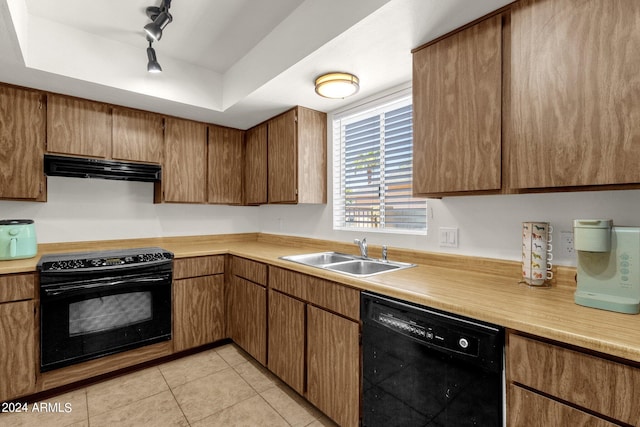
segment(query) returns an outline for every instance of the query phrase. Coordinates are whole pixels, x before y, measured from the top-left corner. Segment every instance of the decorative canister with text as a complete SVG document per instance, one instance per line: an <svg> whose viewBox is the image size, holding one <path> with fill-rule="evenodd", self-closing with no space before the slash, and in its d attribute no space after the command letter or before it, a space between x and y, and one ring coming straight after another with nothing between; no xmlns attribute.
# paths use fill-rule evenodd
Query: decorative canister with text
<svg viewBox="0 0 640 427"><path fill-rule="evenodd" d="M547 284L553 277L552 266L551 262L552 258L552 226L547 222L522 222L522 278L528 285L539 286Z"/></svg>

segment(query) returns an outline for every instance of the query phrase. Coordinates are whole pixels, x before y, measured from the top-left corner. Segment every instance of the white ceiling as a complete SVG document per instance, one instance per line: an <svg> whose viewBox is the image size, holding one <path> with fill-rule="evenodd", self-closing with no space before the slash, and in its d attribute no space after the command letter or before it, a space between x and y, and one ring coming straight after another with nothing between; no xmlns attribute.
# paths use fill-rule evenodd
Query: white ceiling
<svg viewBox="0 0 640 427"><path fill-rule="evenodd" d="M511 0L173 0L170 9L174 21L165 28L162 39L153 44L164 72L155 76L146 72L146 41L142 27L150 21L145 14L146 6L158 6L161 0L0 0L0 81L208 122L246 129L294 105L301 105L324 111L335 110L411 80L411 49L505 5ZM329 71L349 71L360 77L361 91L347 100L329 100L317 96L312 87L316 75Z"/></svg>

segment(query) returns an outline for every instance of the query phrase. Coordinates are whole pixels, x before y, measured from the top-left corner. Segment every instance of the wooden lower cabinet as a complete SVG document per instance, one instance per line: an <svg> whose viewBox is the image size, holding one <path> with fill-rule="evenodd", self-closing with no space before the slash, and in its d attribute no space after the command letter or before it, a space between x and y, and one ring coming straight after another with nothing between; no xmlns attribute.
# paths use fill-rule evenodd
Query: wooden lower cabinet
<svg viewBox="0 0 640 427"><path fill-rule="evenodd" d="M577 409L515 385L511 384L508 391L510 406L508 413L508 418L507 425L521 427L537 427L560 426L585 427L612 427L617 425Z"/></svg>
<svg viewBox="0 0 640 427"><path fill-rule="evenodd" d="M228 306L229 310L229 334L233 341L263 365L267 364L266 353L267 332L266 328L267 322L267 292L265 287L232 274L228 288L229 296Z"/></svg>
<svg viewBox="0 0 640 427"><path fill-rule="evenodd" d="M360 352L359 291L337 283L276 267L269 267L269 323L268 368L290 386L341 426L358 426L360 417Z"/></svg>
<svg viewBox="0 0 640 427"><path fill-rule="evenodd" d="M520 426L554 425L561 426L600 426L617 425L608 423L605 419L615 420L626 425L637 425L640 418L640 408L637 404L637 398L640 394L640 368L585 352L510 332L507 343L507 382L509 390L507 413L510 421L509 425ZM539 424L539 418L546 419L546 423ZM538 419L528 419L535 414Z"/></svg>
<svg viewBox="0 0 640 427"><path fill-rule="evenodd" d="M305 335L306 331L305 318L306 303L270 289L269 294L269 310L268 319L269 343L268 366L270 370L291 387L300 394L304 394L305 346Z"/></svg>
<svg viewBox="0 0 640 427"><path fill-rule="evenodd" d="M224 275L207 276L178 280L174 281L174 332L173 336L174 344L174 351L180 351L210 343L224 338L225 327L224 322Z"/></svg>
<svg viewBox="0 0 640 427"><path fill-rule="evenodd" d="M307 306L307 371L308 379L307 399L341 426L357 426L359 422L360 410L360 360L359 337L359 324L316 307Z"/></svg>
<svg viewBox="0 0 640 427"><path fill-rule="evenodd" d="M35 330L35 323L34 304L33 300L0 304L0 402L29 394L34 392L36 375L35 344L34 336Z"/></svg>

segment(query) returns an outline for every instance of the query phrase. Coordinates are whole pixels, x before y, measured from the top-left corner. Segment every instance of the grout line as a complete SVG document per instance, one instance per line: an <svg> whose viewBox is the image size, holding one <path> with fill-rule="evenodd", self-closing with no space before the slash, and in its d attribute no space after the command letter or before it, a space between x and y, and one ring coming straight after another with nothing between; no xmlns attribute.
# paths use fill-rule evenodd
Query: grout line
<svg viewBox="0 0 640 427"><path fill-rule="evenodd" d="M88 391L86 387L84 390L85 403L86 407L86 414L87 426L90 427L91 427L91 424L89 416L89 412L88 395Z"/></svg>
<svg viewBox="0 0 640 427"><path fill-rule="evenodd" d="M188 426L192 426L189 420L183 410L176 397L172 388L168 383L164 374L160 368L158 366L158 369L164 380L175 402L183 416Z"/></svg>

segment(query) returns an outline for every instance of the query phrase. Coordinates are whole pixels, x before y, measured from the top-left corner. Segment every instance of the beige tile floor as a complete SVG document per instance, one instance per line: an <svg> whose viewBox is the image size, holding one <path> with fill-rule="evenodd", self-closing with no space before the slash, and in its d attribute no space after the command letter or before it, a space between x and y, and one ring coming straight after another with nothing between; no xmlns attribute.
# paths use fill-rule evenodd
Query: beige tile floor
<svg viewBox="0 0 640 427"><path fill-rule="evenodd" d="M33 411L34 403L29 403L26 413L0 413L0 426L50 427L65 426L80 427L125 426L140 427L191 426L195 427L214 426L275 426L308 426L312 427L331 426L335 424L236 346L230 344L96 384L48 399L45 406L37 404L37 408L43 407L43 412Z"/></svg>

